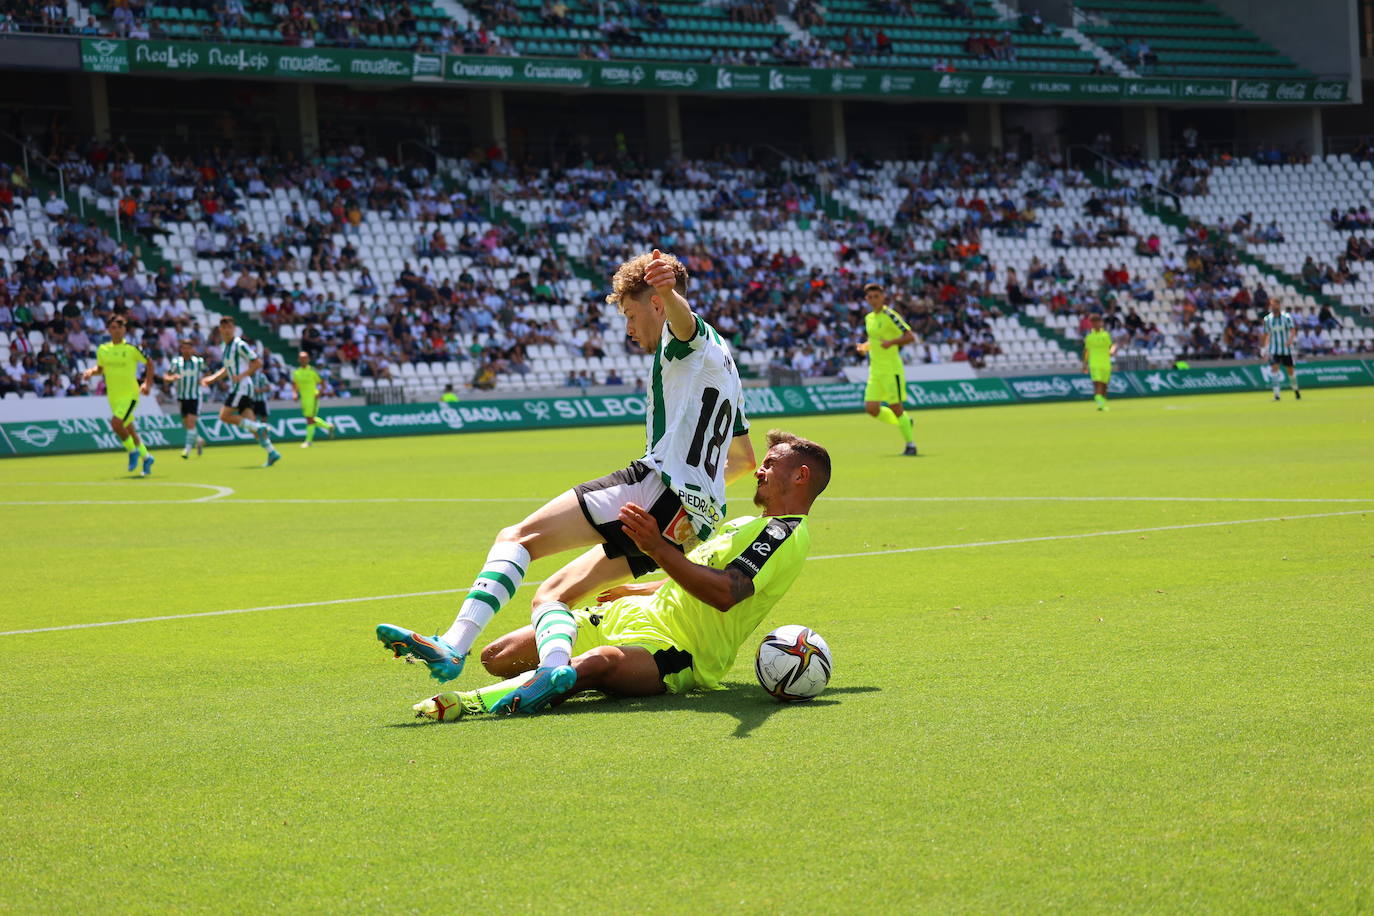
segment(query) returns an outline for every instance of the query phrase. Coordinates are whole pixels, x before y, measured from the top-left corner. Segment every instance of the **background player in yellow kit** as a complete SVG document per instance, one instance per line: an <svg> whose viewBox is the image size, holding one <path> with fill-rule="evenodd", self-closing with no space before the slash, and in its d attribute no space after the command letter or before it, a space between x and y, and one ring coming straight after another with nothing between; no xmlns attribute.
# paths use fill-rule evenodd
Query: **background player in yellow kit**
<svg viewBox="0 0 1374 916"><path fill-rule="evenodd" d="M292 384L300 403L302 413L307 423L307 430L301 448L308 448L311 444L317 426L324 429L332 438L335 427L318 416L318 406L321 378L311 365L308 352L301 350L298 355L298 368L293 371Z"/></svg>
<svg viewBox="0 0 1374 916"><path fill-rule="evenodd" d="M1089 374L1094 388L1094 400L1099 411L1107 410L1106 398L1112 370L1111 359L1118 350L1109 333L1105 329L1102 314L1093 314L1091 318L1091 329L1084 339L1083 370Z"/></svg>
<svg viewBox="0 0 1374 916"><path fill-rule="evenodd" d="M887 304L882 284L870 283L864 286L865 300L870 310L865 317L867 340L857 345L859 352L867 354L869 359L869 375L865 391L865 411L886 424L897 426L906 443L904 454L910 456L917 455L912 418L904 410L906 391L905 375L900 348L915 341L915 334L899 313Z"/></svg>
<svg viewBox="0 0 1374 916"><path fill-rule="evenodd" d="M97 374L104 377L107 396L112 414L110 422L112 429L128 452L128 471L133 472L142 457L142 476L149 476L154 460L134 427L134 411L140 394L147 395L151 389L154 371L152 364L138 348L125 340L127 327L125 318L116 314L107 325L112 341L102 343L97 350L97 365L83 371L82 378L88 380ZM146 367L144 380L140 387L136 370L141 363Z"/></svg>

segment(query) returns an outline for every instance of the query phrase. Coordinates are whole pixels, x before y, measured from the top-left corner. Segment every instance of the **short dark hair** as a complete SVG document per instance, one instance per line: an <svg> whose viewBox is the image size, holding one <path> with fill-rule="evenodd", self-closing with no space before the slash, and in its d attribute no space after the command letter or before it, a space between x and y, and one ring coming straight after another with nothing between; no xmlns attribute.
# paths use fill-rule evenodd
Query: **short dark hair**
<svg viewBox="0 0 1374 916"><path fill-rule="evenodd" d="M780 429L772 429L767 434L767 441L769 449L780 444L786 444L811 471L812 488L811 493L813 498L820 495L828 485L831 475L831 460L827 450L817 443Z"/></svg>
<svg viewBox="0 0 1374 916"><path fill-rule="evenodd" d="M883 292L885 288L882 283L874 282L864 284L863 291L866 295L870 291L875 291Z"/></svg>

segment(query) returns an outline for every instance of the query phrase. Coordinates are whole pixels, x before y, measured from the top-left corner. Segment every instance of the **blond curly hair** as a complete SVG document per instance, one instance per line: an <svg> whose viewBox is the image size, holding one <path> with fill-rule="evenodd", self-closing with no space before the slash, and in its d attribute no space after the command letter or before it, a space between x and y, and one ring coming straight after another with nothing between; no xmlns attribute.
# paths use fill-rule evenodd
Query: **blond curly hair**
<svg viewBox="0 0 1374 916"><path fill-rule="evenodd" d="M612 278L612 292L606 296L606 301L610 304L619 306L626 298L637 298L651 288L645 279L646 270L653 259L652 253L643 253L622 263ZM675 288L679 294L685 294L687 289L688 275L686 268L673 254L661 253L661 258L673 269L675 276Z"/></svg>

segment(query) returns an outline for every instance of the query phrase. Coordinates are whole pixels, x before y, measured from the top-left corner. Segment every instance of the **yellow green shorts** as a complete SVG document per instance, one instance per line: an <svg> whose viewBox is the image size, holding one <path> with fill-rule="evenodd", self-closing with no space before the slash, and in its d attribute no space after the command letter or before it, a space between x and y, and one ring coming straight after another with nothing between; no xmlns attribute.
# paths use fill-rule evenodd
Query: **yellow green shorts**
<svg viewBox="0 0 1374 916"><path fill-rule="evenodd" d="M123 397L112 397L108 398L112 416L126 423L133 415L138 400L137 396L125 396Z"/></svg>
<svg viewBox="0 0 1374 916"><path fill-rule="evenodd" d="M676 644L654 614L652 596L629 596L607 604L572 610L578 629L572 655L576 656L600 646L637 647L650 652L658 665L663 682L669 693L684 693L697 686L690 655L684 648Z"/></svg>
<svg viewBox="0 0 1374 916"><path fill-rule="evenodd" d="M302 399L300 405L302 416L308 418L318 416L318 399L310 400Z"/></svg>
<svg viewBox="0 0 1374 916"><path fill-rule="evenodd" d="M906 385L903 370L899 367L895 369L885 368L871 368L865 389L864 402L880 402L890 404L901 404L905 402Z"/></svg>
<svg viewBox="0 0 1374 916"><path fill-rule="evenodd" d="M1111 362L1107 361L1089 361L1089 372L1092 382L1105 384L1109 383L1112 372Z"/></svg>

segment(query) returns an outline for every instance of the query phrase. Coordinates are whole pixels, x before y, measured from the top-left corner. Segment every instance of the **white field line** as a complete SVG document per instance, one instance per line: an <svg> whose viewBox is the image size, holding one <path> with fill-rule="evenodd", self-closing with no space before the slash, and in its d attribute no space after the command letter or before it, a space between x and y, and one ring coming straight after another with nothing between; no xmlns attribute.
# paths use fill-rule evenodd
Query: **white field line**
<svg viewBox="0 0 1374 916"><path fill-rule="evenodd" d="M232 488L206 484L150 482L141 485L154 485L207 488L217 492L191 500L76 500L0 501L0 506L105 505L148 505L216 502L223 505L300 504L492 504L547 501L544 497L397 497L351 498L230 498L235 492ZM1145 502L1324 504L1374 504L1374 496L1367 498L1135 496L884 496L866 497L826 496L825 502L990 502ZM16 484L38 486L125 485L111 482L96 484Z"/></svg>
<svg viewBox="0 0 1374 916"><path fill-rule="evenodd" d="M206 495L187 500L67 500L11 501L0 502L0 505L16 506L63 505L154 505L162 503L183 504L217 501L233 495L236 491L232 487L218 485L159 481L130 480L130 481L42 482L28 482L8 483L3 486L55 486L59 487L80 486L155 486L203 489L213 491Z"/></svg>
<svg viewBox="0 0 1374 916"><path fill-rule="evenodd" d="M812 556L811 560L828 560L984 547L1150 533L1167 531L1361 515L1373 510L1359 510L1184 524L1093 532L902 548ZM467 588L457 588L264 606L77 624L0 632L0 637L121 625L277 610L359 603L452 594L466 592ZM541 580L525 581L521 587L539 584Z"/></svg>

